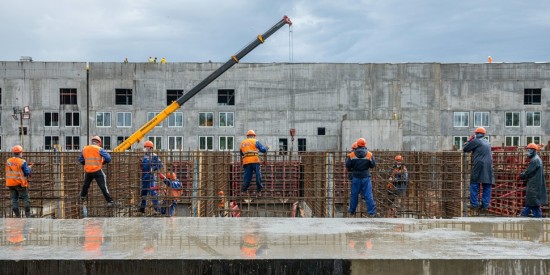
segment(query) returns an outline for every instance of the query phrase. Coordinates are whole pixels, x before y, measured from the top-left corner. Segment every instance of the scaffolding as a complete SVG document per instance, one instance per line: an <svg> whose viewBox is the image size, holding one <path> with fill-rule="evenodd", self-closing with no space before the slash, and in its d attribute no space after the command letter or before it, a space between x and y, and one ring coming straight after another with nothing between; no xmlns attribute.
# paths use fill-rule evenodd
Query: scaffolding
<svg viewBox="0 0 550 275"><path fill-rule="evenodd" d="M109 207L96 184L92 182L86 203L89 217L129 217L140 216L139 208L142 198L148 201L145 216L152 216L154 212L150 201L157 198L161 207L168 207L173 200L177 201L176 216L191 217L319 217L334 218L345 217L349 206L351 184L345 168L346 152L338 151L316 152L271 152L261 155L261 167L264 189L257 194L254 176L248 192L241 192L243 170L239 152L181 151L160 151L156 152L165 165L161 173L175 172L183 187L180 196L174 197L167 186L157 177L158 197L141 198L141 174L140 163L143 153L137 152L111 153L112 162L103 166L109 191L118 204L114 207ZM409 152L373 151L377 165L371 172L373 193L379 217L439 218L468 216L466 205L469 199L470 156L457 151L435 152ZM31 210L34 216L67 219L79 218L83 216L79 193L83 183L84 173L82 165L78 162L79 152L25 152L24 157L28 163L33 163L30 185ZM516 176L527 167L524 152L513 149L493 148L495 182L490 209L490 216L517 216L523 206L525 183ZM387 187L396 154L402 155L409 174L409 181L405 195L397 196ZM3 217L13 217L8 189L4 188L0 201L0 208ZM367 217L365 202L360 198L356 217ZM542 150L540 154L546 164L550 159L550 154ZM7 160L12 154L3 152L0 156ZM548 208L543 208L543 215L548 216ZM6 174L2 168L0 175L4 180Z"/></svg>

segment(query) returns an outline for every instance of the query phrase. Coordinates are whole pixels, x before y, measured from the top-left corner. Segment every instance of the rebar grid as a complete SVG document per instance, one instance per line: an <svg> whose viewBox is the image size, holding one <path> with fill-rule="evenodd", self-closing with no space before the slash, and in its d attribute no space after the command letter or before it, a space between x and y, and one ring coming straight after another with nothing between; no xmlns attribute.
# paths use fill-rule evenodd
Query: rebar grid
<svg viewBox="0 0 550 275"><path fill-rule="evenodd" d="M349 206L351 184L345 168L346 152L272 152L261 155L264 190L261 194L257 194L254 176L248 192L241 193L243 173L239 152L163 151L157 153L164 164L161 173L175 172L183 186L181 196L172 196L169 187L163 184L157 176L158 198L161 207L168 207L175 198L178 203L176 216L203 217L239 216L244 217L345 217ZM464 206L468 202L470 156L459 152L407 152L373 151L377 166L371 171L373 192L379 217L441 218L465 216L469 215ZM30 195L33 214L38 217L67 218L79 218L83 215L79 195L84 176L83 167L78 161L79 152L25 152L23 157L30 163L34 164L30 181ZM107 176L107 184L112 197L119 203L116 207L108 207L96 183L92 182L86 203L89 217L126 217L139 216L141 177L140 163L143 153L135 152L112 153L112 163L104 165L103 169ZM523 206L525 184L516 177L527 166L524 151L506 151L497 149L493 152L495 176L490 214L497 216L516 216ZM396 154L402 155L409 174L409 182L405 196L395 196L387 186ZM9 193L6 187L0 199L0 205L3 217L13 217ZM366 217L365 202L360 199L356 217ZM153 216L152 197L147 197L148 205L144 216ZM550 159L549 152L541 151L541 157L546 164ZM0 153L4 159L10 158L11 153ZM547 208L543 208L543 215L548 216ZM0 175L4 179L5 171L1 170Z"/></svg>

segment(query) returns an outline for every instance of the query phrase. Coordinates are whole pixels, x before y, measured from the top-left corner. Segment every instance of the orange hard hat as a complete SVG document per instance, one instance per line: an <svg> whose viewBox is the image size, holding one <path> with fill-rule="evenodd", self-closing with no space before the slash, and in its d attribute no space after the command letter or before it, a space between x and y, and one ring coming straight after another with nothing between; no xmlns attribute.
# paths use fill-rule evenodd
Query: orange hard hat
<svg viewBox="0 0 550 275"><path fill-rule="evenodd" d="M400 155L396 155L398 156L395 156L395 160L398 161L402 161L403 159L404 158Z"/></svg>
<svg viewBox="0 0 550 275"><path fill-rule="evenodd" d="M101 138L98 136L93 136L91 139L93 142L94 140L101 144L102 142Z"/></svg>
<svg viewBox="0 0 550 275"><path fill-rule="evenodd" d="M366 140L363 138L359 138L356 142L358 147L365 147L367 144Z"/></svg>
<svg viewBox="0 0 550 275"><path fill-rule="evenodd" d="M358 147L357 142L354 142L351 147L352 149L356 149Z"/></svg>
<svg viewBox="0 0 550 275"><path fill-rule="evenodd" d="M482 127L478 127L477 129L476 127L475 133L479 133L486 134L486 129Z"/></svg>
<svg viewBox="0 0 550 275"><path fill-rule="evenodd" d="M143 146L145 147L154 148L154 145L152 141L146 141Z"/></svg>
<svg viewBox="0 0 550 275"><path fill-rule="evenodd" d="M171 180L176 180L177 178L177 177L176 173L172 173L174 172L168 174L168 175Z"/></svg>
<svg viewBox="0 0 550 275"><path fill-rule="evenodd" d="M526 148L529 149L533 149L538 151L540 149L539 146L534 143L529 143Z"/></svg>
<svg viewBox="0 0 550 275"><path fill-rule="evenodd" d="M22 153L23 151L23 150L22 146L18 145L16 145L12 147L12 152L15 153Z"/></svg>
<svg viewBox="0 0 550 275"><path fill-rule="evenodd" d="M246 136L256 136L255 132L252 130L248 130L246 134Z"/></svg>

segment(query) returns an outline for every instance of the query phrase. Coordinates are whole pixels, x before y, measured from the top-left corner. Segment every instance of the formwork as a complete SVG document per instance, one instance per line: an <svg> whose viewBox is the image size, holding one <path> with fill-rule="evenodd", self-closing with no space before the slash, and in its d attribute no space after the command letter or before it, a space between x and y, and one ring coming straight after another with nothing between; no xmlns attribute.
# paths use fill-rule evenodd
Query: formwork
<svg viewBox="0 0 550 275"><path fill-rule="evenodd" d="M172 197L169 188L157 178L158 196L141 198L141 175L140 163L143 152L112 153L112 163L104 165L103 169L107 176L107 185L112 196L118 203L116 207L108 207L96 184L92 183L86 203L89 217L132 217L141 215L138 210L142 199L147 200L146 217L154 214L152 201L157 198L160 207L166 207L175 199L178 203L176 215L184 217L213 217L230 216L255 217L345 217L349 206L351 184L345 168L345 159L348 152L338 151L316 152L271 152L261 155L261 167L264 187L263 192L257 194L254 176L248 192L242 192L243 170L239 152L169 151L156 152L165 165L161 173L175 172L183 186L181 196ZM464 206L468 201L469 195L470 155L455 151L437 152L407 152L373 151L377 166L371 171L372 187L379 217L438 218L468 216ZM78 161L79 152L24 152L24 158L30 163L34 163L30 180L30 193L33 215L37 217L68 218L79 218L83 215L79 195L84 176L83 167ZM525 184L516 177L526 167L524 151L500 150L496 147L493 153L494 160L495 182L491 207L491 216L516 216L523 206ZM402 155L409 174L409 183L405 195L397 196L388 189L389 177L397 154ZM9 190L5 188L0 199L0 211L5 218L13 216L10 205ZM365 201L360 200L357 211L357 217L366 217ZM549 162L549 153L541 150L540 154L544 162ZM11 154L1 152L0 157L7 159ZM1 168L0 177L4 178L5 171ZM543 215L548 216L547 208L543 208Z"/></svg>

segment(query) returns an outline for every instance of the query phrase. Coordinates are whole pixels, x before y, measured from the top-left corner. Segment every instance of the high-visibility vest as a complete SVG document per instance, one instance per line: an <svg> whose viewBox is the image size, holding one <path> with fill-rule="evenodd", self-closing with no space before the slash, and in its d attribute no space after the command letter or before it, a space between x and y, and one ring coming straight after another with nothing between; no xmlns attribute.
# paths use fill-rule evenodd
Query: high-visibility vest
<svg viewBox="0 0 550 275"><path fill-rule="evenodd" d="M26 187L28 186L28 182L22 170L22 166L25 162L25 160L21 158L17 157L12 157L7 160L5 172L6 172L6 186L19 186Z"/></svg>
<svg viewBox="0 0 550 275"><path fill-rule="evenodd" d="M241 142L240 149L243 154L243 165L244 165L252 163L260 163L260 160L258 155L259 153L258 147L257 149L256 144L256 139L252 138L248 138Z"/></svg>
<svg viewBox="0 0 550 275"><path fill-rule="evenodd" d="M98 171L102 169L103 158L98 151L102 148L96 145L89 145L84 147L83 152L83 157L85 161L85 163L84 168L86 173L90 173Z"/></svg>

